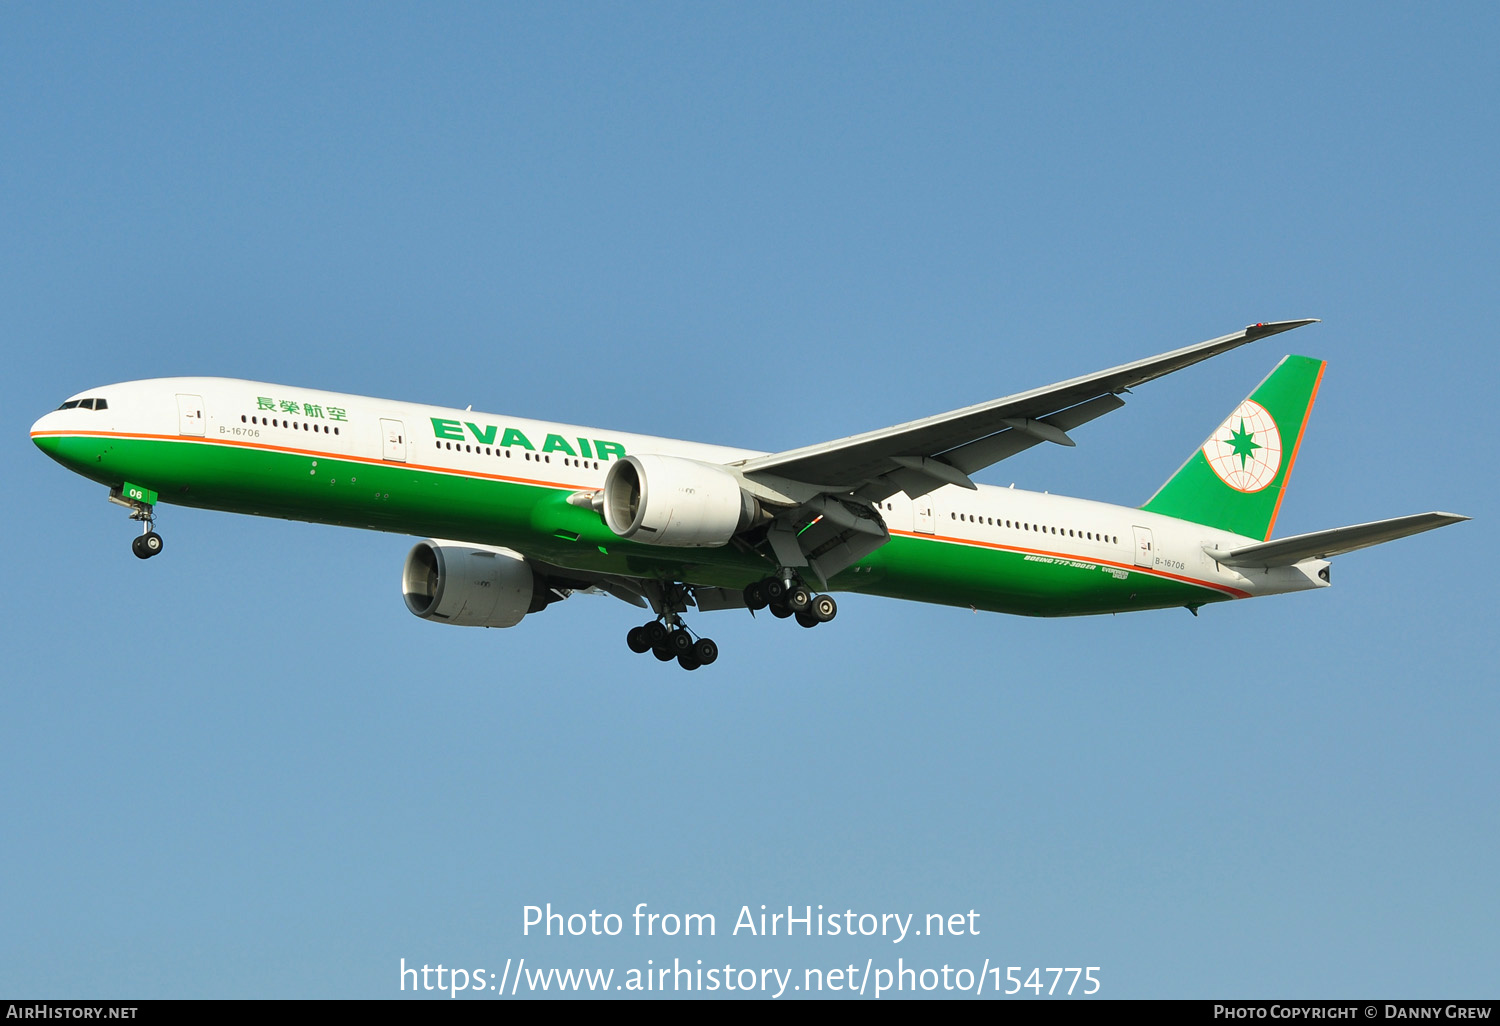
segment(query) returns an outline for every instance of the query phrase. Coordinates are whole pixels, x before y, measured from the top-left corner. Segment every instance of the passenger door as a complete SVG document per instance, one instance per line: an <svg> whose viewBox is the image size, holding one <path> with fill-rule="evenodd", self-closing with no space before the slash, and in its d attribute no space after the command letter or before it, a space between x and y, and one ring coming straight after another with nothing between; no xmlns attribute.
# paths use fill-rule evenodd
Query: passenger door
<svg viewBox="0 0 1500 1026"><path fill-rule="evenodd" d="M203 399L199 395L177 394L179 414L179 434L187 436L197 436L202 437L206 435L206 423Z"/></svg>
<svg viewBox="0 0 1500 1026"><path fill-rule="evenodd" d="M1133 528L1135 541L1135 564L1144 567L1154 566L1154 548L1152 534L1150 529L1137 526Z"/></svg>
<svg viewBox="0 0 1500 1026"><path fill-rule="evenodd" d="M398 420L380 419L383 443L383 459L389 461L406 462L406 448L403 423Z"/></svg>
<svg viewBox="0 0 1500 1026"><path fill-rule="evenodd" d="M914 532L929 535L934 534L934 502L930 493L913 500Z"/></svg>

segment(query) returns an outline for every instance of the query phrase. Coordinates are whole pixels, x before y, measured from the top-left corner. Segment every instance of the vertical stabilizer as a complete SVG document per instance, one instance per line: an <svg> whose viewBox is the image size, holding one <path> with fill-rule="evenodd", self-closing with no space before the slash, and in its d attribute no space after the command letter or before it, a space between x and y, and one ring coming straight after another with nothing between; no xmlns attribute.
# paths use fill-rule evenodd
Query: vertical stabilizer
<svg viewBox="0 0 1500 1026"><path fill-rule="evenodd" d="M1243 401L1144 506L1145 510L1257 538L1269 539L1326 362L1309 357L1289 355Z"/></svg>

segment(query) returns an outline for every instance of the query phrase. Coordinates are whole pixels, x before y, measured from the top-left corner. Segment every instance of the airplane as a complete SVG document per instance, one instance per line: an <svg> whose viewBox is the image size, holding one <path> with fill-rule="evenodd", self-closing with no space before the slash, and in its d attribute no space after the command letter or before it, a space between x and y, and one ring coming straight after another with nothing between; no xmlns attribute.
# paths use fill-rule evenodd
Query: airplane
<svg viewBox="0 0 1500 1026"><path fill-rule="evenodd" d="M236 379L184 377L134 381L80 391L32 425L33 442L62 466L102 484L142 527L131 548L143 560L163 551L154 511L163 503L422 536L402 565L402 591L410 613L441 624L504 628L575 593L611 594L654 615L626 632L629 649L693 671L718 659L717 644L686 626L685 612L744 608L815 627L836 617L835 592L852 592L1030 616L1067 616L1182 607L1329 587L1331 556L1470 519L1450 513L1429 512L1271 540L1272 531L1326 363L1306 356L1286 356L1147 502L1139 508L975 483L970 475L1036 445L1076 445L1070 432L1111 411L1137 386L1251 342L1312 323L1307 319L1253 324L1241 331L1085 376L883 429L772 453Z"/></svg>

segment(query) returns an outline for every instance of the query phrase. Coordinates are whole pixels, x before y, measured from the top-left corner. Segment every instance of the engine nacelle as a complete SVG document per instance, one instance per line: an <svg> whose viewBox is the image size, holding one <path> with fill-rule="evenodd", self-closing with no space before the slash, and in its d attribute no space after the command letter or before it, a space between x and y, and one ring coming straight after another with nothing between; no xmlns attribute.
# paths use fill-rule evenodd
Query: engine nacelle
<svg viewBox="0 0 1500 1026"><path fill-rule="evenodd" d="M542 583L523 556L511 550L492 546L430 539L416 544L407 555L402 574L403 595L408 609L417 616L437 622L464 626L509 627L518 624L527 613L539 610L548 602Z"/></svg>
<svg viewBox="0 0 1500 1026"><path fill-rule="evenodd" d="M759 513L758 501L743 492L735 476L721 467L684 458L656 455L629 456L611 465L603 490L602 512L607 526L620 537L658 545L680 547L716 547L726 544L736 532L750 525Z"/></svg>

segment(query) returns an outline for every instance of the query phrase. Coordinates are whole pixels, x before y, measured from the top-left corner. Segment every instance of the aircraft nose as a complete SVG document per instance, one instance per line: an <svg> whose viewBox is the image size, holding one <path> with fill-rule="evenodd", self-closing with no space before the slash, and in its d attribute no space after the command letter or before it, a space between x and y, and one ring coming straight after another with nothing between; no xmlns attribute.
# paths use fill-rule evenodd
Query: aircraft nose
<svg viewBox="0 0 1500 1026"><path fill-rule="evenodd" d="M52 425L55 421L54 415L56 411L50 411L40 418L32 425L30 430L31 436L34 442L40 443L38 436L50 430Z"/></svg>
<svg viewBox="0 0 1500 1026"><path fill-rule="evenodd" d="M36 446L50 455L55 453L60 440L58 432L62 426L58 411L54 410L47 413L40 418L31 426L30 435L33 442Z"/></svg>

